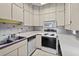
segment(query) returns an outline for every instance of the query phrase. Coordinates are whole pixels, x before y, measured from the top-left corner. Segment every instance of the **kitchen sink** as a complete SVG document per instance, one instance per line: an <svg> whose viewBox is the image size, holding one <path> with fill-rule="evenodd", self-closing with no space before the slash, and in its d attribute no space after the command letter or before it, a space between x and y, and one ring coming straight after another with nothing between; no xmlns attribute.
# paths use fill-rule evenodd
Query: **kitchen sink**
<svg viewBox="0 0 79 59"><path fill-rule="evenodd" d="M2 42L1 44L0 42L0 45L3 45L15 42L19 41L25 38L26 37L18 36L17 35L16 39L10 40L12 39L7 39L7 40Z"/></svg>
<svg viewBox="0 0 79 59"><path fill-rule="evenodd" d="M6 42L0 43L0 45L7 44L12 42L14 42L10 40L6 40Z"/></svg>

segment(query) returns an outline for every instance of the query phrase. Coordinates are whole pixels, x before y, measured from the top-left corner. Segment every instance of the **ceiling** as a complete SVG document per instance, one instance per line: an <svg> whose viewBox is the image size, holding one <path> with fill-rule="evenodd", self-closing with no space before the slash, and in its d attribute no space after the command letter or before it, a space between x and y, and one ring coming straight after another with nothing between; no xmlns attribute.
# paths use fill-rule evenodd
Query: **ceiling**
<svg viewBox="0 0 79 59"><path fill-rule="evenodd" d="M39 6L41 6L46 4L48 3L32 3L32 5Z"/></svg>

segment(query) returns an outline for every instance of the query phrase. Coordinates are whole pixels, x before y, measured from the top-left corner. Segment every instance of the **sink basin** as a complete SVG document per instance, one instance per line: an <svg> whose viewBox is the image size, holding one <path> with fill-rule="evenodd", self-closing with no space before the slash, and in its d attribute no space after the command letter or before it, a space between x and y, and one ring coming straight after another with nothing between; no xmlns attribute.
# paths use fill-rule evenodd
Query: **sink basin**
<svg viewBox="0 0 79 59"><path fill-rule="evenodd" d="M3 45L8 44L14 42L18 41L16 40L24 39L25 37L18 36L18 37L15 38L17 39L11 40L9 39L4 42L5 43L0 43L0 45Z"/></svg>
<svg viewBox="0 0 79 59"><path fill-rule="evenodd" d="M12 42L14 42L10 40L6 40L6 42L0 44L0 45L7 44Z"/></svg>

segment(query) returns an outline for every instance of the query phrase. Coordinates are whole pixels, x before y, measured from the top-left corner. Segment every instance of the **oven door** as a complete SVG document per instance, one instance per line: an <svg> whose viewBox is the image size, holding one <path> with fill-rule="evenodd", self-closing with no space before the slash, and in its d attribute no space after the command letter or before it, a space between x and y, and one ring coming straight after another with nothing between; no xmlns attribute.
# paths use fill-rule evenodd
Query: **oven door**
<svg viewBox="0 0 79 59"><path fill-rule="evenodd" d="M51 49L56 49L56 38L54 38L42 36L42 46L44 47L53 48Z"/></svg>

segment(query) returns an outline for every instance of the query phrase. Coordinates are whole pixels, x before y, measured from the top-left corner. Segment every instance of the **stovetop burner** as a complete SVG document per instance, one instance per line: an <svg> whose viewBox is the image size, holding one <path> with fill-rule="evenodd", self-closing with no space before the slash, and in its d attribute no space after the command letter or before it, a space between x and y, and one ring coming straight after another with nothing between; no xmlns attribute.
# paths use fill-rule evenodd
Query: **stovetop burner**
<svg viewBox="0 0 79 59"><path fill-rule="evenodd" d="M50 36L54 36L56 34L50 34Z"/></svg>
<svg viewBox="0 0 79 59"><path fill-rule="evenodd" d="M48 33L43 34L46 35L48 35Z"/></svg>

